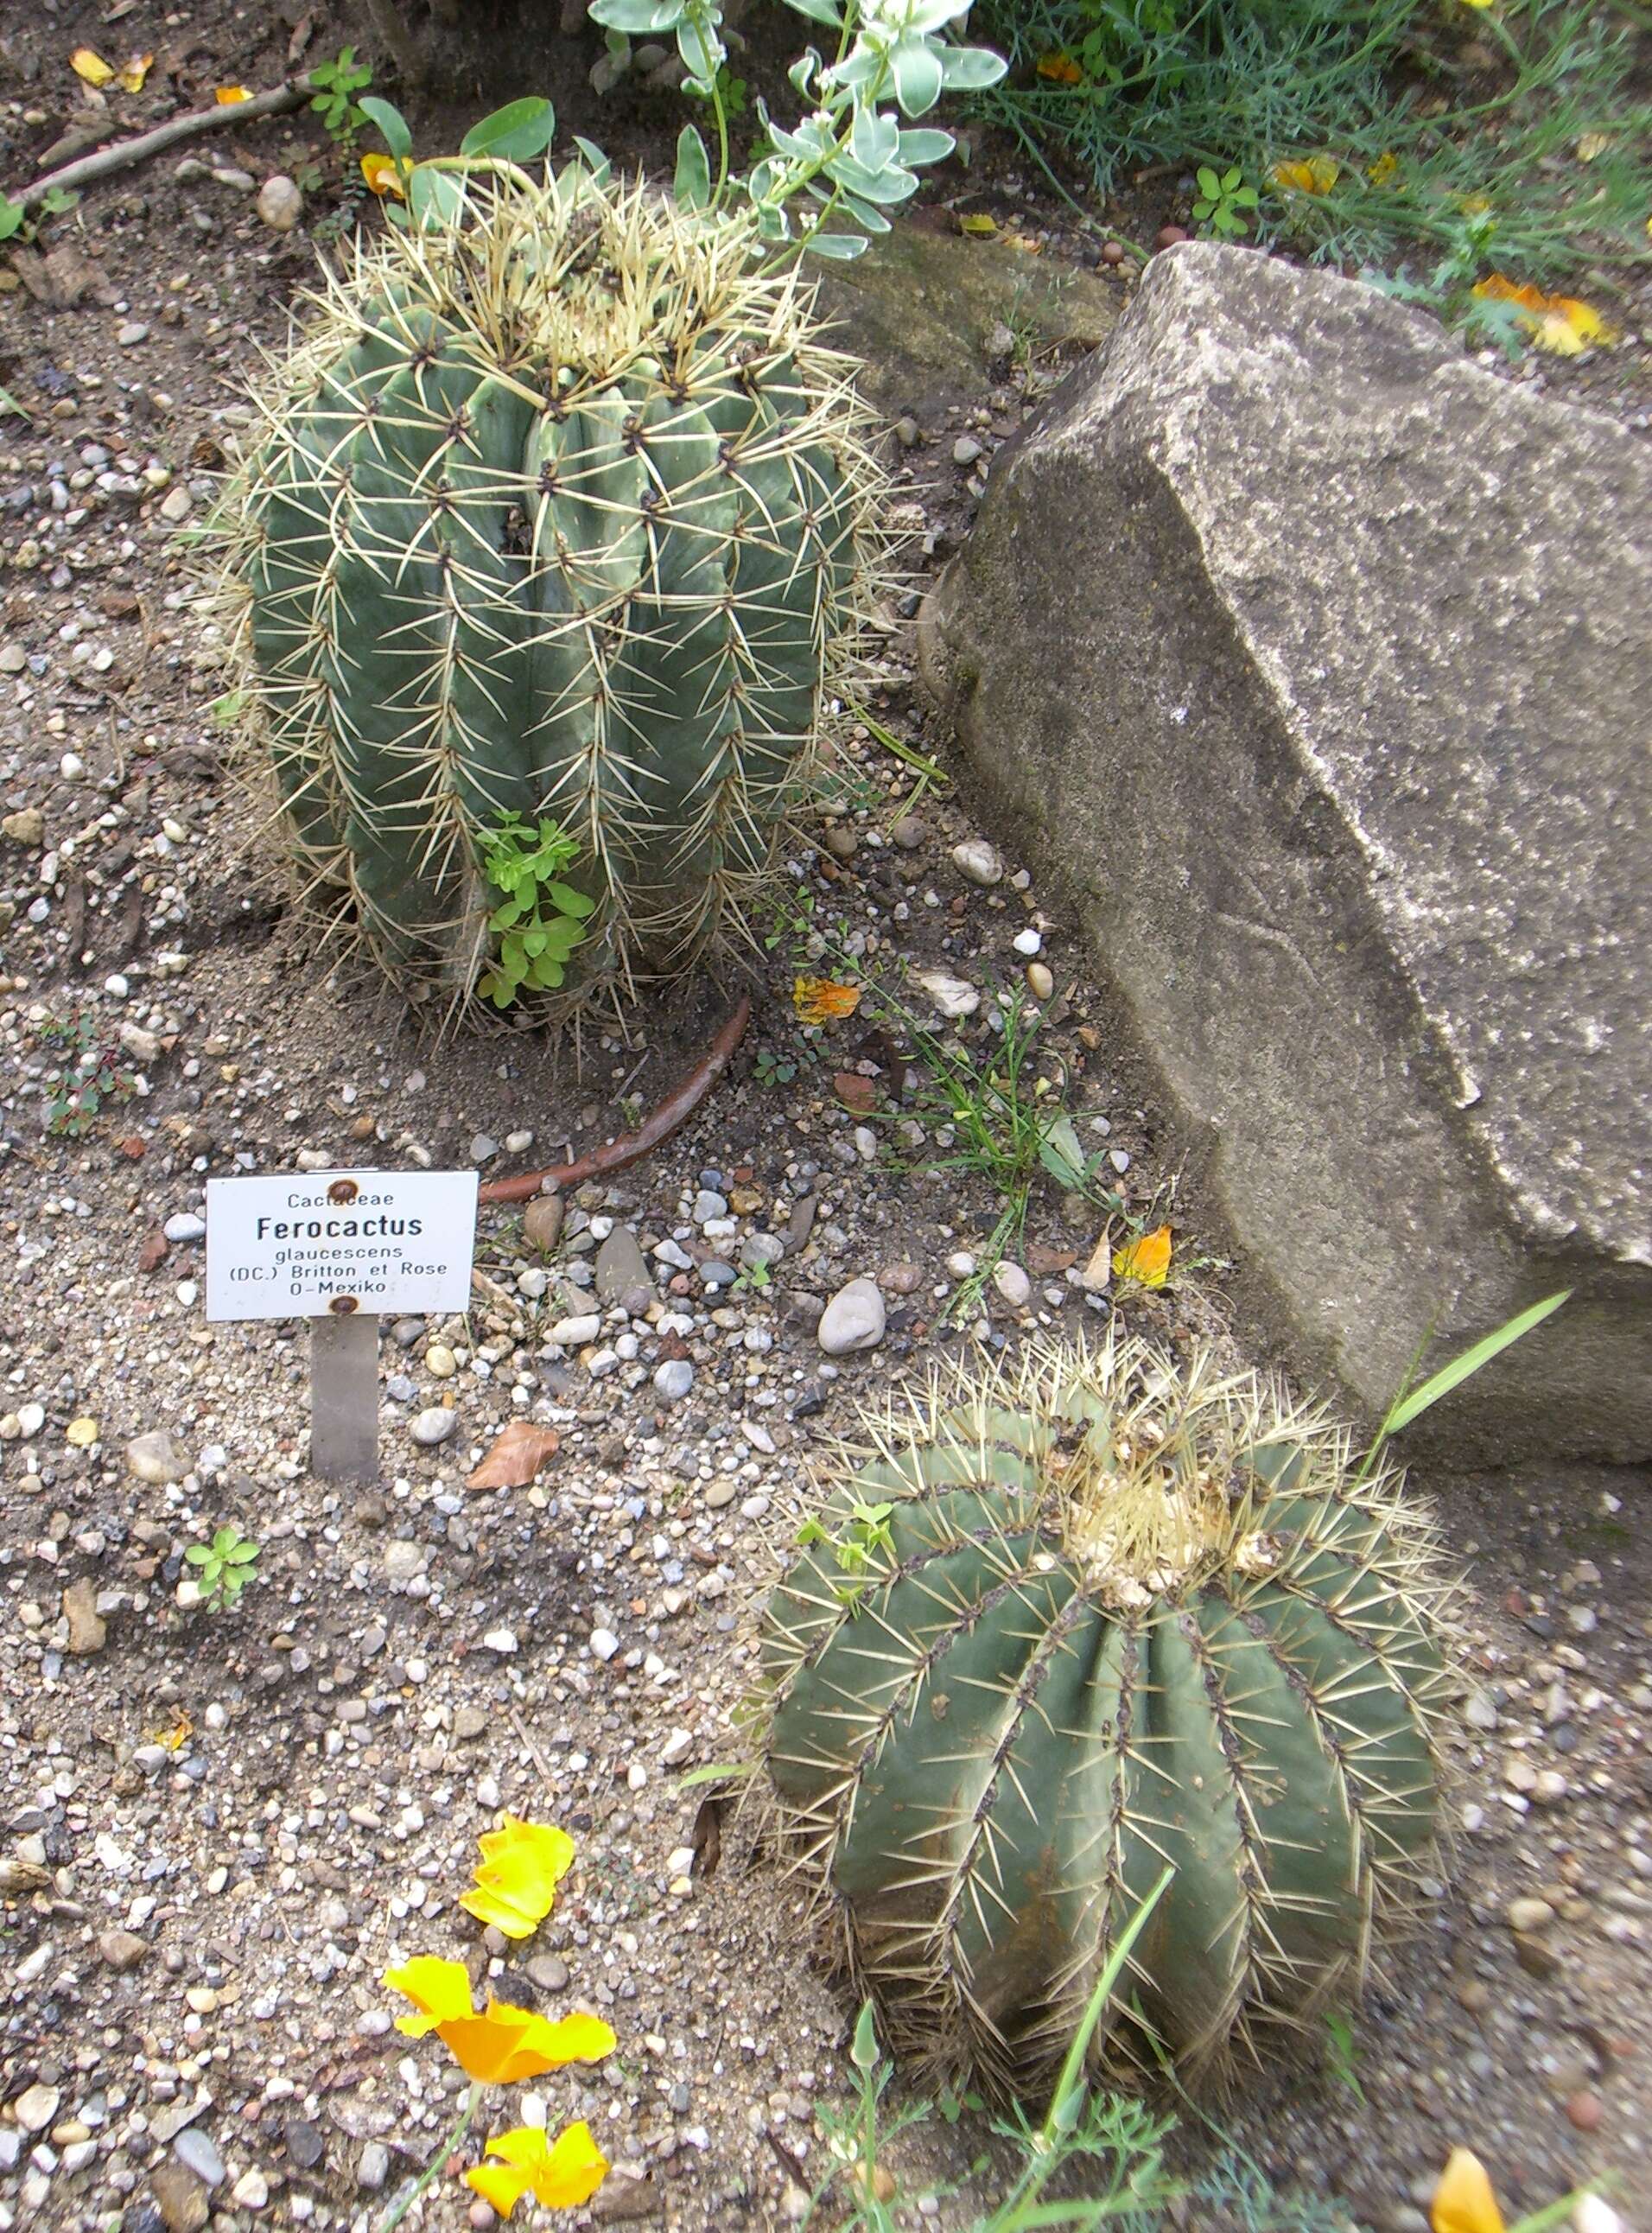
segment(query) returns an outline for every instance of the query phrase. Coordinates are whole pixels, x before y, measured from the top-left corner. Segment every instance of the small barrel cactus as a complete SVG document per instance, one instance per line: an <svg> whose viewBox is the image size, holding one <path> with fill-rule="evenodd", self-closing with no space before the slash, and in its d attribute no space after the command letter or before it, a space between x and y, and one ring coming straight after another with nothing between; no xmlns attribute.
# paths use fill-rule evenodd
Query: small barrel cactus
<svg viewBox="0 0 1652 2233"><path fill-rule="evenodd" d="M490 984L532 993L563 985L561 1006L685 966L766 874L811 745L823 686L857 628L875 571L879 473L866 451L851 361L822 344L808 286L795 273L752 268L749 230L576 166L541 186L519 172L466 177L436 221L393 229L330 279L304 337L262 400L263 420L218 509L223 572L247 695L276 782L282 828L307 888L412 999L464 999ZM559 886L549 915L488 870L524 831L539 846L550 828ZM493 968L504 919L517 932L510 970Z"/></svg>
<svg viewBox="0 0 1652 2233"><path fill-rule="evenodd" d="M1047 2082L1069 2047L1112 1945L1167 1867L1174 1871L1092 2043L1097 2065L1162 2052L1192 2077L1359 1980L1374 1943L1419 1875L1434 1841L1441 1769L1434 1726L1449 1683L1441 1645L1448 1586L1432 1531L1390 1473L1360 1478L1345 1435L1252 1377L1222 1380L1202 1353L1185 1367L1132 1340L1092 1351L1048 1349L988 1382L943 1383L876 1423L874 1449L841 1478L766 1608L764 1670L773 1689L766 1762L798 1851L839 1917L856 1981L879 2002L891 2047L938 2074L971 2069L1000 2095L1026 2096Z"/></svg>

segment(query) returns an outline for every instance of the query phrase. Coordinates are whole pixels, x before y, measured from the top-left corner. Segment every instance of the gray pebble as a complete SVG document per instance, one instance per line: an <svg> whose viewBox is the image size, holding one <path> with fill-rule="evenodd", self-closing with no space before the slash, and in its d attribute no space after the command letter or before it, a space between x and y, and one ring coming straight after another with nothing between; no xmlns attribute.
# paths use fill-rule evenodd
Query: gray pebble
<svg viewBox="0 0 1652 2233"><path fill-rule="evenodd" d="M210 2188L217 2188L227 2175L221 2156L211 2136L198 2126L190 2126L179 2133L172 2144L178 2160Z"/></svg>
<svg viewBox="0 0 1652 2233"><path fill-rule="evenodd" d="M862 1277L851 1281L833 1296L821 1315L816 1331L820 1347L826 1356L836 1356L875 1347L884 1336L887 1312L882 1294L874 1279Z"/></svg>
<svg viewBox="0 0 1652 2233"><path fill-rule="evenodd" d="M454 1432L459 1423L457 1412L444 1407L432 1407L420 1412L410 1423L409 1433L415 1442L425 1447L433 1447L446 1441Z"/></svg>

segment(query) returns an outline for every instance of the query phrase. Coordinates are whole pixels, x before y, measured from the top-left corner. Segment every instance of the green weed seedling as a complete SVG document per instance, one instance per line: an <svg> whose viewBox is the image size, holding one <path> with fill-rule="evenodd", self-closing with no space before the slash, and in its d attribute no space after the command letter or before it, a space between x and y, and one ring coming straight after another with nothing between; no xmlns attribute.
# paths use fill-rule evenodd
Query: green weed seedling
<svg viewBox="0 0 1652 2233"><path fill-rule="evenodd" d="M65 1019L51 1019L38 1026L36 1036L42 1044L62 1051L60 1065L48 1071L44 1079L45 1130L56 1136L79 1137L88 1133L106 1103L127 1101L136 1090L136 1079L120 1065L119 1040L100 1031L97 1019L89 1010L81 1010Z"/></svg>
<svg viewBox="0 0 1652 2233"><path fill-rule="evenodd" d="M1131 2232L1163 2224L1162 2212L1181 2191L1165 2167L1164 2145L1174 2125L1135 2098L1094 2090L1084 2080L1085 2058L1093 2035L1136 1939L1173 1878L1167 1868L1120 1936L1102 1970L1044 2115L1035 2120L1020 2109L990 2119L991 2132L1010 2144L1017 2165L1001 2201L969 2221L967 2233L1094 2232L1106 2224L1123 2225ZM860 2010L849 2051L855 2099L848 2114L821 2107L830 2168L812 2196L805 2226L832 2224L837 2233L894 2233L914 2221L911 2203L888 2159L892 2142L939 2113L952 2126L979 2097L947 2093L936 2102L920 2100L883 2113L894 2069L881 2054L870 2002ZM1050 2199L1050 2186L1080 2166L1082 2197ZM922 2193L940 2199L958 2190L926 2181ZM970 2164L967 2178L985 2172L991 2159L983 2153Z"/></svg>
<svg viewBox="0 0 1652 2233"><path fill-rule="evenodd" d="M484 871L490 883L505 895L489 918L490 928L499 939L498 953L478 989L503 1011L523 993L561 986L570 954L586 936L585 920L593 911L596 902L562 880L561 872L578 858L579 844L553 821L541 818L536 829L512 814L483 838Z"/></svg>
<svg viewBox="0 0 1652 2233"><path fill-rule="evenodd" d="M1245 183L1242 167L1235 165L1219 173L1210 166L1200 166L1196 174L1199 195L1192 205L1194 219L1215 236L1230 238L1242 238L1248 233L1250 221L1243 212L1258 208L1259 198L1256 189Z"/></svg>
<svg viewBox="0 0 1652 2233"><path fill-rule="evenodd" d="M191 1544L185 1552L185 1561L196 1569L201 1603L211 1611L228 1611L233 1607L248 1582L257 1578L257 1564L262 1547L253 1540L243 1537L235 1525L228 1524L218 1527L209 1544Z"/></svg>
<svg viewBox="0 0 1652 2233"><path fill-rule="evenodd" d="M369 116L355 98L374 81L372 65L357 60L354 46L346 45L333 61L319 62L309 73L315 92L309 104L340 150L347 155L354 153L356 140Z"/></svg>

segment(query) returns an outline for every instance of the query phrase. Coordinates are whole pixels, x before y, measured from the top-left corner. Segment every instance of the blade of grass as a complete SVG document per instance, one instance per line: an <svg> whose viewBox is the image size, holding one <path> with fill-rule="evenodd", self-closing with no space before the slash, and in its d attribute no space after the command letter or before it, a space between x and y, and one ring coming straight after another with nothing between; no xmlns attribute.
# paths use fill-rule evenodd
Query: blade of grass
<svg viewBox="0 0 1652 2233"><path fill-rule="evenodd" d="M881 745L904 764L925 776L931 784L946 784L951 779L936 762L896 736L855 700L845 699L844 709L854 719L862 723Z"/></svg>
<svg viewBox="0 0 1652 2233"><path fill-rule="evenodd" d="M1458 1356L1415 1390L1397 1399L1385 1418L1378 1437L1382 1441L1404 1427L1557 1311L1571 1298L1571 1289L1559 1291L1515 1316Z"/></svg>

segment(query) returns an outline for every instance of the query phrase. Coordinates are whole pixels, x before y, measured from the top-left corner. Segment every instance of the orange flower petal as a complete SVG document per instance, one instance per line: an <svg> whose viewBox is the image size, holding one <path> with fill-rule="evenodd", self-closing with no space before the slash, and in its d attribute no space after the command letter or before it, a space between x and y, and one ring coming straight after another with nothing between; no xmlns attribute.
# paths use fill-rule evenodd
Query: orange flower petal
<svg viewBox="0 0 1652 2233"><path fill-rule="evenodd" d="M569 2126L551 2143L543 2130L524 2126L490 2138L485 2153L502 2159L500 2165L485 2164L467 2174L467 2182L507 2218L524 2193L531 2191L536 2199L548 2208L575 2208L584 2203L601 2184L608 2167L583 2119Z"/></svg>
<svg viewBox="0 0 1652 2233"><path fill-rule="evenodd" d="M798 1019L806 1025L820 1025L853 1014L862 998L862 987L829 980L800 975L795 978L793 992L794 1009Z"/></svg>
<svg viewBox="0 0 1652 2233"><path fill-rule="evenodd" d="M399 1967L385 1971L382 1982L413 2002L419 2014L397 2019L397 2028L410 2037L420 2037L444 2023L474 2015L470 1977L463 1963L439 1957L415 1956Z"/></svg>
<svg viewBox="0 0 1652 2233"><path fill-rule="evenodd" d="M1276 163L1268 173L1269 182L1276 186L1311 195L1324 195L1334 186L1341 173L1341 166L1327 154L1318 154L1307 159Z"/></svg>
<svg viewBox="0 0 1652 2233"><path fill-rule="evenodd" d="M370 153L361 156L360 160L362 175L370 191L381 198L389 195L406 199L406 191L395 158L381 153Z"/></svg>
<svg viewBox="0 0 1652 2233"><path fill-rule="evenodd" d="M616 2046L616 2035L608 2024L594 2017L576 2014L554 2021L534 2011L517 2008L491 1999L484 2014L439 2023L433 2028L469 2076L485 2084L510 2084L537 2076L574 2061L595 2061L603 2059Z"/></svg>
<svg viewBox="0 0 1652 2233"><path fill-rule="evenodd" d="M1039 56L1036 65L1037 75L1049 81L1069 85L1077 85L1083 81L1083 69L1073 57L1063 50L1057 50Z"/></svg>
<svg viewBox="0 0 1652 2233"><path fill-rule="evenodd" d="M479 1841L483 1859L478 1866L474 1888L461 1897L459 1904L478 1919L513 1938L526 1938L553 1909L556 1886L575 1859L574 1844L565 1833L551 1826L532 1823L507 1815L503 1828L483 1836Z"/></svg>
<svg viewBox="0 0 1652 2233"><path fill-rule="evenodd" d="M253 97L251 89L241 85L225 85L218 87L215 90L215 100L219 106L233 106L250 100Z"/></svg>
<svg viewBox="0 0 1652 2233"><path fill-rule="evenodd" d="M491 2206L498 2217L509 2221L517 2203L530 2190L531 2183L525 2171L502 2165L484 2165L465 2172L466 2184Z"/></svg>
<svg viewBox="0 0 1652 2233"><path fill-rule="evenodd" d="M1531 283L1515 283L1501 273L1493 273L1474 285L1473 294L1484 299L1506 302L1514 306L1534 347L1556 355L1575 355L1591 347L1608 347L1618 336L1593 307L1580 299L1547 294Z"/></svg>
<svg viewBox="0 0 1652 2233"><path fill-rule="evenodd" d="M1149 1234L1135 1239L1114 1253L1113 1271L1118 1278L1133 1279L1145 1286L1159 1289L1167 1284L1173 1251L1172 1228L1167 1224Z"/></svg>
<svg viewBox="0 0 1652 2233"><path fill-rule="evenodd" d="M1432 2204L1431 2222L1434 2233L1505 2233L1504 2221L1484 2165L1471 2151L1460 2147L1454 2149L1437 2186Z"/></svg>

